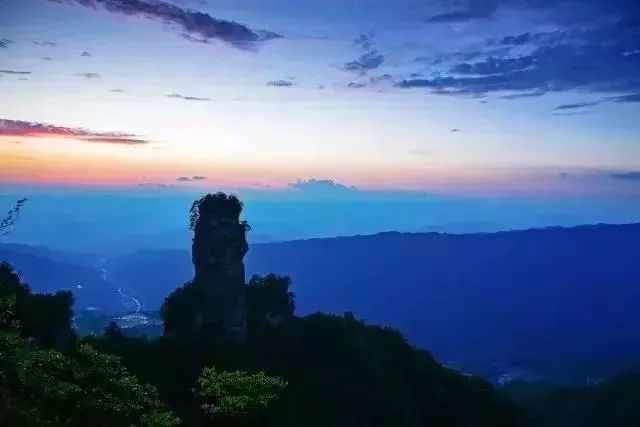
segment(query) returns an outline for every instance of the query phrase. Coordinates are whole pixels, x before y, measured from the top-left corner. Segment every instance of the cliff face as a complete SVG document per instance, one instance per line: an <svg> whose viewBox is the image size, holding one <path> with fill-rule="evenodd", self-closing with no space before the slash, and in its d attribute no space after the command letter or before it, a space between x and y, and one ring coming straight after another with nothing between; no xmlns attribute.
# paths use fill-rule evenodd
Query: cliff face
<svg viewBox="0 0 640 427"><path fill-rule="evenodd" d="M234 340L244 340L246 335L245 280L244 257L248 249L246 238L247 224L239 219L243 204L234 196L218 193L213 195L210 194L195 202L192 208L191 224L194 231L192 250L192 259L195 269L194 285L200 288L202 299L202 311L196 319L197 326L203 326L221 329L228 338Z"/></svg>

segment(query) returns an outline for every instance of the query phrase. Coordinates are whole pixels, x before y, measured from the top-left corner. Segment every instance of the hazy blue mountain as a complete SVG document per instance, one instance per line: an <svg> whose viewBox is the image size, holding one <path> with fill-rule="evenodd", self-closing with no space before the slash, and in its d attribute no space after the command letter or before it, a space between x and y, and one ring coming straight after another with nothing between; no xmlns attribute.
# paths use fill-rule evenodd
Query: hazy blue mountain
<svg viewBox="0 0 640 427"><path fill-rule="evenodd" d="M298 314L320 311L340 313L350 311L372 323L380 323L398 328L415 344L431 349L438 359L467 370L492 376L507 375L535 378L549 376L580 377L605 375L636 366L640 356L640 238L640 224L602 225L478 234L393 233L251 245L247 260L247 274L273 272L292 276ZM157 309L166 295L193 275L189 251L140 251L106 260L103 266L112 282L134 294L145 310Z"/></svg>
<svg viewBox="0 0 640 427"><path fill-rule="evenodd" d="M47 248L14 244L0 244L0 260L7 261L12 264L22 279L29 284L34 292L52 292L62 289L70 289L74 295L76 309L87 309L108 312L119 312L122 308L121 299L117 292L117 286L105 276L99 267L100 259L92 255L78 254L69 254L51 250Z"/></svg>

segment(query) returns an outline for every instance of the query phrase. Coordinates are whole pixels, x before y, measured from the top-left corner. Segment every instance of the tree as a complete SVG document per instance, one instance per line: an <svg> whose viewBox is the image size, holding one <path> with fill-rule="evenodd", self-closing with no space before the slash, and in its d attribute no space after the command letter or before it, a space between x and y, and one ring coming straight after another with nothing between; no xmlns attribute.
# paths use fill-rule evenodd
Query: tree
<svg viewBox="0 0 640 427"><path fill-rule="evenodd" d="M43 426L155 426L160 427L177 425L179 421L159 400L155 388L141 383L123 367L118 357L100 353L88 345L83 345L68 355L55 350L38 348L32 339L21 337L13 298L2 298L0 302L0 425Z"/></svg>
<svg viewBox="0 0 640 427"><path fill-rule="evenodd" d="M210 418L220 417L222 418L233 417L231 418L253 415L267 407L272 401L276 400L286 386L285 382L279 378L269 376L263 372L252 374L240 371L226 372L219 372L213 367L204 368L201 376L198 380L198 387L196 391L199 398L203 400L201 407Z"/></svg>
<svg viewBox="0 0 640 427"><path fill-rule="evenodd" d="M285 322L293 317L295 308L294 295L290 290L291 284L291 279L287 276L280 276L272 273L265 276L255 275L251 278L247 286L246 294L247 304L247 313L249 328L251 330L264 325L276 325Z"/></svg>
<svg viewBox="0 0 640 427"><path fill-rule="evenodd" d="M60 350L70 350L75 344L76 337L72 327L72 318L73 294L68 291L59 291L54 294L33 294L28 284L22 282L11 265L6 262L0 262L0 298L6 298L11 297L15 298L15 308L16 314L20 321L22 336L33 338L42 347L48 348L53 347Z"/></svg>
<svg viewBox="0 0 640 427"><path fill-rule="evenodd" d="M24 205L28 199L22 198L17 201L13 208L8 211L5 217L0 219L0 236L7 235L13 231L13 227L18 220L20 212Z"/></svg>

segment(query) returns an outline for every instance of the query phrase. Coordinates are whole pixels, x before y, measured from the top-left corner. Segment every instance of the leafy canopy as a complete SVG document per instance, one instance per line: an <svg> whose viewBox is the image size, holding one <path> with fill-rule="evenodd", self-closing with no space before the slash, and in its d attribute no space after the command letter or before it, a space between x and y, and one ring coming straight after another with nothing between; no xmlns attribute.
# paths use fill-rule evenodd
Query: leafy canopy
<svg viewBox="0 0 640 427"><path fill-rule="evenodd" d="M240 371L226 372L218 372L215 367L209 367L204 369L201 376L198 380L197 394L204 402L201 406L207 415L212 417L217 415L231 417L249 415L267 407L271 401L275 400L287 385L279 378L269 376L263 372L252 374Z"/></svg>

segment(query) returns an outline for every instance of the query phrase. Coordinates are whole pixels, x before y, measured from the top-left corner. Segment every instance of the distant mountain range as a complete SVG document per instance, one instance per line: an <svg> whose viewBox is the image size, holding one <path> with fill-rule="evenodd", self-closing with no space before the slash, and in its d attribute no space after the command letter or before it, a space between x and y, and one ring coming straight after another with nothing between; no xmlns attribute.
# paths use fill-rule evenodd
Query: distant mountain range
<svg viewBox="0 0 640 427"><path fill-rule="evenodd" d="M571 379L611 374L624 369L640 368L640 224L601 225L459 235L431 233L385 233L373 235L253 244L246 260L248 274L273 272L292 276L298 314L323 311L340 313L350 311L372 323L379 323L398 328L416 345L430 349L438 359L466 370L496 378L502 374L542 379L553 376ZM125 313L117 289L125 289L127 295L141 302L144 310L157 310L165 296L192 276L190 252L177 250L142 251L114 258L88 261L77 255L66 257L42 249L12 245L0 245L0 258L11 261L36 291L71 288L77 296L78 308L97 307L108 313Z"/></svg>

